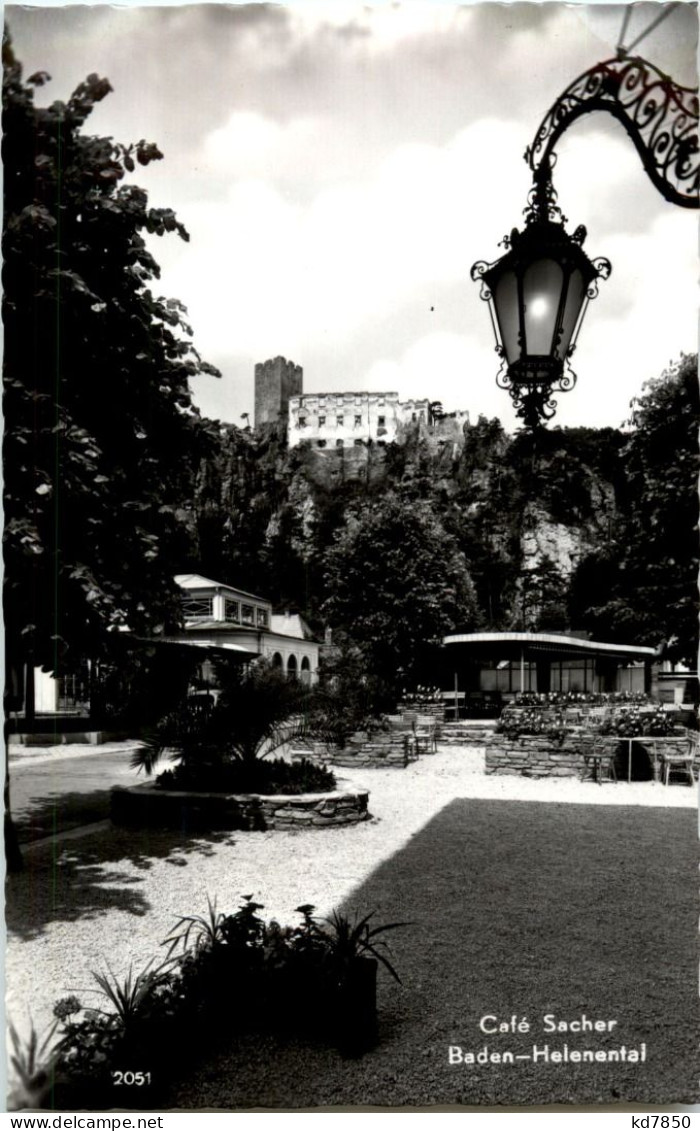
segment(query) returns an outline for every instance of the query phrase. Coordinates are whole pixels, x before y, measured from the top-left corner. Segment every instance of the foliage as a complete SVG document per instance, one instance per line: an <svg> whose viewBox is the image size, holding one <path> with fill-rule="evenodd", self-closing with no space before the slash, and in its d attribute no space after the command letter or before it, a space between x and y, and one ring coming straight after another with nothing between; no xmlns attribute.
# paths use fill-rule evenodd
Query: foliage
<svg viewBox="0 0 700 1131"><path fill-rule="evenodd" d="M156 785L162 789L185 790L204 790L208 792L273 794L278 793L290 795L328 791L337 788L334 773L303 758L299 761L291 763L282 759L245 761L236 761L204 768L190 763L163 772L156 778Z"/></svg>
<svg viewBox="0 0 700 1131"><path fill-rule="evenodd" d="M149 774L166 753L178 763L178 779L192 782L225 781L233 762L249 767L292 741L315 737L330 741L337 737L338 727L325 696L286 676L265 659L245 667L236 662L218 661L218 678L222 691L216 703L186 701L174 712L167 716L133 754L131 765Z"/></svg>
<svg viewBox="0 0 700 1131"><path fill-rule="evenodd" d="M340 642L322 656L319 671L319 688L327 698L338 730L338 742L343 745L348 736L358 731L373 732L380 724L378 720L382 712L394 707L395 701L394 689L375 675L368 672L362 649L352 644L340 634Z"/></svg>
<svg viewBox="0 0 700 1131"><path fill-rule="evenodd" d="M636 433L619 429L550 428L533 437L525 433L507 437L498 421L483 418L463 428L464 446L449 458L417 434L407 436L405 445L389 445L374 462L371 475L343 478L328 471L342 466L330 459L321 466L297 447L286 451L280 438L229 430L220 455L207 460L205 512L212 520L210 572L243 571L250 587L263 585L273 598L300 610L318 630L331 623L336 644L362 650L366 674L378 680L380 694L390 701L398 689L393 667L397 652L387 609L398 601L397 622L404 623L409 666L414 660L410 631L423 609L418 596L415 610L403 591L401 578L415 578L411 592L419 595L438 558L437 545L456 550L472 582L471 595L452 618L461 628L588 628L597 638L642 642L640 614L646 604L636 597L646 583L641 574L627 586L619 557L636 531L645 529L634 508L648 514L655 508L653 488L647 495L631 486L635 465L630 446ZM694 625L686 606L673 613L675 582L686 596L690 591L683 558L666 552L670 542L662 540L637 556L655 585L653 618ZM430 562L404 565L400 529L396 541L374 536L371 514L384 523L386 509L393 505L405 511L427 512L438 533ZM546 523L569 530L583 551L572 580L557 559L537 558L536 569L524 558L525 537ZM693 453L693 460L680 459L672 495L678 490L695 506L695 437L691 426L679 448ZM343 571L337 565L338 542L349 554L356 600L336 599L327 589ZM434 656L426 644L414 670L400 682L431 679ZM651 444L660 472L661 488L673 443ZM682 523L686 558L694 538L692 517ZM666 405L670 418L695 419L681 404ZM387 584L376 594L375 578L384 552ZM660 507L669 526L676 502L666 494ZM667 583L673 599L668 609L659 595ZM424 637L430 640L435 618L430 617ZM682 565L680 572L669 565L669 556ZM375 641L384 639L389 646L376 649ZM366 530L365 549L357 525Z"/></svg>
<svg viewBox="0 0 700 1131"><path fill-rule="evenodd" d="M330 963L341 977L352 963L359 958L370 957L380 962L396 981L400 983L400 978L388 957L388 946L385 941L376 937L390 930L409 925L405 921L375 926L369 926L374 913L361 917L356 915L353 920L335 910L326 921L326 928L318 928L318 936L328 947Z"/></svg>
<svg viewBox="0 0 700 1131"><path fill-rule="evenodd" d="M419 499L409 501L389 492L379 501L360 505L350 512L326 553L324 563L324 587L328 595L321 610L333 628L339 628L362 653L371 675L397 689L420 673L421 657L427 647L439 645L445 632L474 624L477 616L475 597L465 558L428 503Z"/></svg>
<svg viewBox="0 0 700 1131"><path fill-rule="evenodd" d="M412 690L402 689L402 702L420 706L432 706L442 701L442 689L438 686L418 684Z"/></svg>
<svg viewBox="0 0 700 1131"><path fill-rule="evenodd" d="M48 1027L44 1035L40 1038L31 1020L29 1035L25 1040L20 1036L11 1020L8 1019L8 1032L11 1046L10 1063L18 1079L19 1087L15 1089L9 1106L18 1108L40 1106L46 1092L50 1087L58 1054L58 1043L54 1040L58 1023L58 1019Z"/></svg>
<svg viewBox="0 0 700 1131"><path fill-rule="evenodd" d="M658 378L646 383L644 395L633 401L629 437L621 453L624 482L620 497L621 513L606 545L582 560L571 583L570 610L600 638L663 646L665 657L695 664L697 650L698 500L698 425L700 414L696 355L685 355Z"/></svg>
<svg viewBox="0 0 700 1131"><path fill-rule="evenodd" d="M563 741L569 727L565 713L567 707L604 706L608 708L604 717L588 725L599 734L628 736L665 736L673 732L673 716L664 710L662 703L652 705L645 694L632 692L614 693L553 693L523 693L517 697L515 706L505 708L495 730L512 740L525 735L540 735L552 741Z"/></svg>
<svg viewBox="0 0 700 1131"><path fill-rule="evenodd" d="M5 404L6 624L13 660L28 656L52 669L98 653L106 631L127 625L138 634L179 623L179 608L172 575L188 544L182 521L182 503L191 491L190 465L204 441L187 382L201 372L216 373L196 354L183 307L175 300L156 297L151 288L160 271L146 243L149 236L174 233L187 240L187 233L170 209L149 207L146 193L129 179L136 168L163 157L155 145L142 140L130 146L83 132L92 110L111 90L108 80L90 74L66 103L56 101L46 108L35 105L34 91L50 77L40 72L25 81L7 38L4 43L3 159L5 168L3 306L5 329L4 372Z"/></svg>
<svg viewBox="0 0 700 1131"><path fill-rule="evenodd" d="M194 682L194 673L201 661L194 649L186 647L181 648L133 641L129 633L112 633L105 645L99 664L94 664L90 701L90 716L95 727L113 730L126 730L136 734L142 728L152 728L167 714L173 711L185 698L188 688Z"/></svg>
<svg viewBox="0 0 700 1131"><path fill-rule="evenodd" d="M652 711L641 712L637 704L615 709L611 716L603 721L599 731L604 734L625 736L629 737L638 736L665 736L673 733L673 718L664 709L662 704L657 704Z"/></svg>
<svg viewBox="0 0 700 1131"><path fill-rule="evenodd" d="M352 1026L355 1003L346 990L354 988L353 975L357 962L373 958L399 982L384 939L379 936L406 924L372 925L373 914L350 918L336 911L326 920L318 920L310 903L296 908L302 921L293 927L260 918L261 905L245 894L238 910L227 914L217 911L216 900L208 899L207 914L180 916L163 943L169 957L154 969L151 961L136 975L131 968L121 981L110 969L107 974L92 972L100 995L110 1003L110 1011L85 1007L73 994L56 1002L50 1038L61 1025L52 1053L46 1054L50 1039L40 1045L33 1029L26 1049L11 1026L14 1054L12 1063L26 1090L44 1088L50 1074L56 1097L74 1110L88 1103L101 1110L113 1106L111 1084L114 1068L139 1066L140 1073L149 1078L172 1078L172 1070L181 1062L191 1062L192 1047L207 1047L236 1031L308 1029L345 1047L348 1025ZM139 1087L138 1105L160 1093Z"/></svg>
<svg viewBox="0 0 700 1131"><path fill-rule="evenodd" d="M515 711L504 710L496 726L496 732L502 734L509 739L514 740L524 736L539 736L548 741L561 744L565 738L567 730L562 710L541 709L533 707Z"/></svg>
<svg viewBox="0 0 700 1131"><path fill-rule="evenodd" d="M263 979L256 992L264 993L264 981L284 969L285 976L293 983L303 968L307 974L313 965L317 975L331 985L343 983L347 979L351 965L361 958L374 958L398 981L401 981L389 958L386 941L378 937L407 923L372 925L373 914L351 918L335 910L327 919L319 920L313 915L314 907L308 903L297 907L303 921L297 927L282 927L275 919L267 922L257 914L263 907L247 894L238 910L228 915L216 911L216 902L209 899L207 916L182 916L164 942L170 957L179 954L183 960L189 957L206 969L213 955L217 960L216 968L222 989L232 977L246 981L254 976Z"/></svg>
<svg viewBox="0 0 700 1131"><path fill-rule="evenodd" d="M137 1023L146 1004L156 988L167 980L167 962L153 970L151 961L144 968L135 975L132 966L121 982L108 965L107 974L97 970L92 973L101 993L113 1006L115 1015L122 1028L127 1031Z"/></svg>
<svg viewBox="0 0 700 1131"><path fill-rule="evenodd" d="M541 706L579 707L584 706L600 706L618 704L644 704L649 702L648 696L642 692L601 692L553 691L551 692L518 692L515 697L515 705L524 707Z"/></svg>

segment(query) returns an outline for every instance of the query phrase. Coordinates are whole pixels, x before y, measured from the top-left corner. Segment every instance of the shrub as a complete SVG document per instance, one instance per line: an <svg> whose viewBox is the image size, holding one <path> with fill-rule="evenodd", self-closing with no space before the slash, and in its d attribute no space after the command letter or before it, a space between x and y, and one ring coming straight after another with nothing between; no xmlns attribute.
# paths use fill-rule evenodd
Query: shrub
<svg viewBox="0 0 700 1131"><path fill-rule="evenodd" d="M561 707L596 706L623 704L643 704L648 702L648 696L642 692L590 692L568 691L554 691L550 692L518 692L515 697L515 705L519 707L536 707L557 706Z"/></svg>
<svg viewBox="0 0 700 1131"><path fill-rule="evenodd" d="M530 708L511 713L507 711L503 713L496 726L496 732L503 734L511 740L518 739L523 736L529 736L538 735L552 742L562 743L566 734L566 727L561 711L552 712L538 708Z"/></svg>
<svg viewBox="0 0 700 1131"><path fill-rule="evenodd" d="M617 709L610 718L604 721L600 729L602 734L632 737L655 736L664 736L673 732L673 720L664 710L662 705L658 704L652 713L640 713L638 706L634 705Z"/></svg>
<svg viewBox="0 0 700 1131"><path fill-rule="evenodd" d="M132 757L132 765L150 774L163 756L168 755L178 763L188 782L211 780L228 772L233 765L239 764L251 768L290 742L302 739L317 738L332 742L338 737L339 726L331 702L322 694L288 678L266 661L258 661L245 669L222 662L218 663L218 677L223 686L217 703L206 700L202 703L187 701L160 722ZM191 788L210 788L192 784Z"/></svg>
<svg viewBox="0 0 700 1131"><path fill-rule="evenodd" d="M296 795L334 790L336 786L335 775L324 766L318 766L306 759L290 764L279 758L269 761L258 761L251 763L236 762L196 766L181 764L173 769L164 771L156 778L156 786L163 789L235 793L283 794Z"/></svg>
<svg viewBox="0 0 700 1131"><path fill-rule="evenodd" d="M93 972L100 996L112 1009L85 1008L74 995L58 1001L54 1008L55 1021L50 1036L61 1026L49 1060L54 1084L53 1107L105 1109L132 1099L141 1108L163 1098L159 1086L170 1079L179 1061L189 1064L193 1047L201 1049L238 1031L301 1029L330 1040L352 1055L367 1048L376 1030L374 983L377 962L399 981L382 934L406 924L372 925L373 914L351 919L336 911L326 921L315 918L313 904L297 907L302 922L293 927L260 918L261 905L247 894L237 910L228 914L217 911L216 902L208 900L207 914L180 916L162 945L167 947L167 959L154 969L151 961L136 975L131 968L122 981L111 972ZM39 1064L41 1051L34 1031L25 1051L15 1035L13 1064L24 1086L46 1083L49 1061ZM143 1077L133 1092L114 1092L114 1077Z"/></svg>

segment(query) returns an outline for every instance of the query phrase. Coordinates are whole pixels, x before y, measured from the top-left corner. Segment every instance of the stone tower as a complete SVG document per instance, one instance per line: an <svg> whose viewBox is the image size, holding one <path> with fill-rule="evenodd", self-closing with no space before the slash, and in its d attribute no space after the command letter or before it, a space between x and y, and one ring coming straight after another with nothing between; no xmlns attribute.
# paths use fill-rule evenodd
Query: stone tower
<svg viewBox="0 0 700 1131"><path fill-rule="evenodd" d="M255 401L254 424L256 428L264 424L275 423L281 418L287 419L290 396L300 395L303 390L303 368L280 356L255 365Z"/></svg>

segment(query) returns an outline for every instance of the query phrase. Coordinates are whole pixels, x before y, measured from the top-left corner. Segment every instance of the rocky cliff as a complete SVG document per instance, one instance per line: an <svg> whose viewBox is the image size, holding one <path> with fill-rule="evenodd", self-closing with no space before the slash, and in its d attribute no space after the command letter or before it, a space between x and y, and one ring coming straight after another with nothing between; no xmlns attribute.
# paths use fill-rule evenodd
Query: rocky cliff
<svg viewBox="0 0 700 1131"><path fill-rule="evenodd" d="M448 418L436 426L406 425L397 444L370 444L339 449L287 448L283 426L268 426L254 432L221 425L210 454L199 469L192 515L192 558L203 572L270 596L274 602L296 607L313 622L323 598L323 554L357 500L376 500L378 507L389 492L429 500L446 528L457 537L474 580L485 627L565 627L567 587L579 560L609 538L616 511L618 457L623 437L615 430L551 429L534 439L524 433L508 437L498 421L481 419L475 424Z"/></svg>

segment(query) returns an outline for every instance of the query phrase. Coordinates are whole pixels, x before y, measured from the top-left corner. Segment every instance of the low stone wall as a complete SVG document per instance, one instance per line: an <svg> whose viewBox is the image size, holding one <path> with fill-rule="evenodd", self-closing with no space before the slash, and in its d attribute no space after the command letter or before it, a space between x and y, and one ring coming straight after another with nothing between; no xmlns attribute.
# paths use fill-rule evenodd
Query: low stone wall
<svg viewBox="0 0 700 1131"><path fill-rule="evenodd" d="M539 736L523 736L518 739L510 740L501 735L494 735L491 744L487 746L485 757L485 774L513 774L531 777L554 776L580 776L585 768L583 758L584 746L580 740L569 736L561 743L548 741Z"/></svg>
<svg viewBox="0 0 700 1131"><path fill-rule="evenodd" d="M290 829L307 827L326 828L361 822L369 818L368 805L369 791L334 791L322 794L281 795L198 793L164 790L148 784L134 787L113 787L110 800L111 818L114 824L141 827L175 827L180 829L243 830Z"/></svg>
<svg viewBox="0 0 700 1131"><path fill-rule="evenodd" d="M586 771L584 755L589 748L579 735L573 733L566 736L563 742L550 741L540 736L522 736L518 739L508 739L497 733L486 748L485 761L485 773L490 774L513 774L532 777L557 776L561 777L582 776ZM646 751L644 735L633 742L632 754L633 780L648 780L652 777L651 760ZM617 744L617 751L611 744L611 752L615 753L617 774L620 780L626 780L628 767L628 744L624 741ZM664 748L673 753L682 752L688 744L684 738L670 737L666 739L648 739L649 743L657 743L657 756L661 757ZM643 772L641 776L636 772L640 767Z"/></svg>
<svg viewBox="0 0 700 1131"><path fill-rule="evenodd" d="M360 767L385 767L404 768L416 758L408 730L393 730L374 734L358 732L349 738L344 747L330 747L323 743L315 742L291 750L292 757L296 760L305 758L315 763L347 768Z"/></svg>

